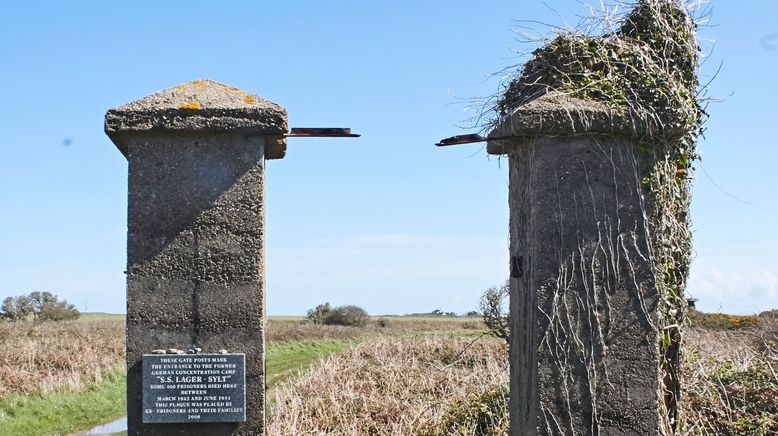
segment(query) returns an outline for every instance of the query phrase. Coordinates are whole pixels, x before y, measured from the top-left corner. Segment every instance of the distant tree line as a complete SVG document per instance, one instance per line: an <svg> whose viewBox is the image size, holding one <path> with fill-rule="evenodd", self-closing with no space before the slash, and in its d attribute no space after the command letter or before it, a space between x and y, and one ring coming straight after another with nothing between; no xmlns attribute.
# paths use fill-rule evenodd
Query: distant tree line
<svg viewBox="0 0 778 436"><path fill-rule="evenodd" d="M60 301L58 297L50 292L46 292L34 291L27 295L22 295L14 297L8 297L4 299L0 308L0 319L11 321L23 321L32 318L33 321L56 321L77 319L81 314L76 307L65 300Z"/></svg>

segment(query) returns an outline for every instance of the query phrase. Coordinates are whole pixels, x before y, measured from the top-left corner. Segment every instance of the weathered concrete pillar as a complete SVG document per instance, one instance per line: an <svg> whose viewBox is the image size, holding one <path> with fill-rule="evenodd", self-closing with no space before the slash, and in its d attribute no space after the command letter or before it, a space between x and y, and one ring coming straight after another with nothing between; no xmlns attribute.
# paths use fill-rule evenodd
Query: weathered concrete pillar
<svg viewBox="0 0 778 436"><path fill-rule="evenodd" d="M509 178L511 285L510 311L511 315L511 387L510 406L512 435L657 435L661 433L664 389L661 346L663 334L659 321L660 296L654 274L649 219L653 201L642 179L653 145L640 140L648 132L639 132L629 116L601 104L562 97L542 97L524 105L502 118L490 136L488 145L489 153L509 155Z"/></svg>
<svg viewBox="0 0 778 436"><path fill-rule="evenodd" d="M279 136L287 132L287 114L282 107L232 87L205 80L197 80L146 97L108 111L105 122L106 132L128 160L129 174L128 190L127 303L128 429L130 435L259 435L264 433L264 205L263 201L264 159L283 158L286 140ZM224 349L231 353L245 353L245 422L198 423L199 419L179 415L179 423L143 423L142 399L143 395L142 357L154 349L202 348L202 353L216 353Z"/></svg>

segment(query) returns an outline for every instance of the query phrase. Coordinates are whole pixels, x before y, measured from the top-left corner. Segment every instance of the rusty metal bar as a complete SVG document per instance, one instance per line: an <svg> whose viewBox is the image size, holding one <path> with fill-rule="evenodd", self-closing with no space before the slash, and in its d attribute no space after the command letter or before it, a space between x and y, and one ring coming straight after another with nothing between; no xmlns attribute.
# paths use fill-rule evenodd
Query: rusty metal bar
<svg viewBox="0 0 778 436"><path fill-rule="evenodd" d="M466 134L464 135L459 135L447 138L441 140L437 143L435 145L439 147L473 143L508 139L519 138L519 136L512 135L506 136L484 137L479 134Z"/></svg>
<svg viewBox="0 0 778 436"><path fill-rule="evenodd" d="M290 137L359 137L362 135L351 133L351 128L291 128L289 132L283 136Z"/></svg>
<svg viewBox="0 0 778 436"><path fill-rule="evenodd" d="M479 134L466 134L464 135L459 135L447 138L441 140L437 143L435 145L440 147L445 146L464 144L482 142L488 140Z"/></svg>

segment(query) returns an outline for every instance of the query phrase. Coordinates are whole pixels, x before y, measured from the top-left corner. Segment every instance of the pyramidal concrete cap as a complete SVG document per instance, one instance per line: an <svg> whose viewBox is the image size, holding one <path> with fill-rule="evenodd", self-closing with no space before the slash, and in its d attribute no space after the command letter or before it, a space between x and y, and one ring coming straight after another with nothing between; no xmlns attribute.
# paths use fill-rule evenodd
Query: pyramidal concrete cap
<svg viewBox="0 0 778 436"><path fill-rule="evenodd" d="M127 144L124 138L126 134L149 132L188 132L192 133L200 131L221 132L234 132L248 136L266 136L266 159L276 159L284 157L286 149L286 139L282 136L288 132L287 113L283 107L237 88L213 81L200 79L169 88L107 111L105 118L105 132L124 155L127 156Z"/></svg>
<svg viewBox="0 0 778 436"><path fill-rule="evenodd" d="M671 125L665 125L657 120L640 115L629 109L611 107L604 103L591 100L584 100L570 96L564 93L549 93L515 108L508 114L502 117L488 136L487 150L489 154L507 154L515 145L515 141L489 138L533 138L545 136L561 136L590 135L624 136L639 140L663 137L667 140L678 139L683 135L683 131Z"/></svg>

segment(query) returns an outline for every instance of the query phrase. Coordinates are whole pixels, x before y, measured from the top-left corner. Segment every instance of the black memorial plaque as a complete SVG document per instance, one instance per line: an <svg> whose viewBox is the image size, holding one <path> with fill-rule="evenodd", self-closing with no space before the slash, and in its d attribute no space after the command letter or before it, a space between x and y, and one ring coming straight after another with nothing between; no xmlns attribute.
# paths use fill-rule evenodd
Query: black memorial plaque
<svg viewBox="0 0 778 436"><path fill-rule="evenodd" d="M143 356L143 423L246 422L245 401L245 354L240 354L152 354Z"/></svg>

